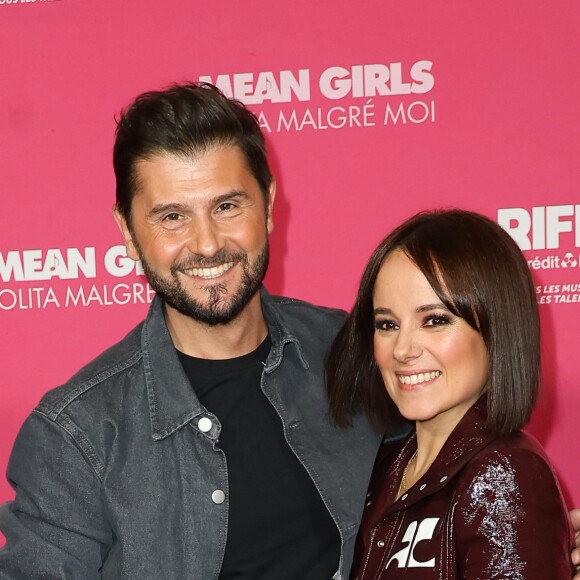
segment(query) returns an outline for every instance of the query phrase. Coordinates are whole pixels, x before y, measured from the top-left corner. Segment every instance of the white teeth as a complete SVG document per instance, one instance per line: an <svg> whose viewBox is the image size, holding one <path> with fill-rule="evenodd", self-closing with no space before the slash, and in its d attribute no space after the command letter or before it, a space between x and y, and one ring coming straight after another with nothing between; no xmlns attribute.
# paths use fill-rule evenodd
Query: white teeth
<svg viewBox="0 0 580 580"><path fill-rule="evenodd" d="M195 268L183 270L186 274L206 279L216 278L220 276L234 265L234 262L230 262L209 268Z"/></svg>
<svg viewBox="0 0 580 580"><path fill-rule="evenodd" d="M434 379L441 375L441 371L433 371L431 372L414 374L412 375L397 375L399 380L401 384L414 385L430 380Z"/></svg>

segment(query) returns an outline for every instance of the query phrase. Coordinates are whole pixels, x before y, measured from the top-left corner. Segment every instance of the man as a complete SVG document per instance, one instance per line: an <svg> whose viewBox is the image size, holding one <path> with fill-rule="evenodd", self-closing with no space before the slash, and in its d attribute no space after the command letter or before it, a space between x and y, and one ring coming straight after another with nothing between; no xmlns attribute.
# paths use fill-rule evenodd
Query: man
<svg viewBox="0 0 580 580"><path fill-rule="evenodd" d="M114 211L131 259L140 260L156 295L146 320L120 342L83 369L65 385L47 394L25 423L17 439L7 473L16 490L16 500L0 512L0 526L8 540L0 555L0 578L210 579L218 578L325 579L347 577L370 472L380 439L362 419L348 430L336 430L327 418L322 359L343 318L343 313L288 299L271 297L261 285L268 265L268 234L272 231L275 184L268 166L263 135L254 116L243 105L230 101L212 86L187 85L140 96L119 121L114 152L118 199Z"/></svg>
<svg viewBox="0 0 580 580"><path fill-rule="evenodd" d="M75 375L66 385L47 394L20 430L7 473L16 490L16 501L0 510L0 526L8 540L0 555L0 579L44 578L187 579L232 578L320 579L347 578L369 476L380 438L359 418L350 429L335 430L327 418L323 371L323 357L343 318L343 313L288 299L271 297L261 285L268 263L268 235L272 230L275 183L268 166L263 135L253 114L209 85L186 85L140 96L119 121L114 152L117 193L114 215L124 236L129 256L142 261L148 280L157 293L146 320L121 341Z"/></svg>

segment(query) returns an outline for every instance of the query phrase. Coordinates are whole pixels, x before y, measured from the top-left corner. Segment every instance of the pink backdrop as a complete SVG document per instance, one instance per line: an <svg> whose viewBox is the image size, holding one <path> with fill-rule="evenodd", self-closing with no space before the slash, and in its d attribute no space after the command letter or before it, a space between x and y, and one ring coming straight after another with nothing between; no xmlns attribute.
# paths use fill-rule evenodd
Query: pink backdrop
<svg viewBox="0 0 580 580"><path fill-rule="evenodd" d="M138 93L177 81L210 78L249 104L262 120L278 182L272 264L266 281L270 291L349 309L364 263L379 240L404 218L424 208L455 206L481 211L506 226L524 249L536 279L543 323L545 383L543 397L529 428L546 447L558 471L568 504L580 506L580 471L576 417L580 408L578 334L580 323L580 74L580 2L576 0L453 2L370 0L346 3L317 0L193 3L185 0L104 2L95 0L0 0L0 193L2 201L0 236L0 351L3 357L0 384L0 472L4 472L17 429L45 391L65 381L78 368L123 335L144 316L150 297L144 280L118 251L121 238L110 213L115 191L111 160L115 113ZM0 503L14 496L5 480L0 481Z"/></svg>

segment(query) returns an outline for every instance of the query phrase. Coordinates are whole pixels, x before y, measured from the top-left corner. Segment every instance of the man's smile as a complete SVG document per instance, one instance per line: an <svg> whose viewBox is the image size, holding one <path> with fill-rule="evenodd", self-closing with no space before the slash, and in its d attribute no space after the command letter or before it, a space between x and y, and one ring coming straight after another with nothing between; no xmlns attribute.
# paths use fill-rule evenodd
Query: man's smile
<svg viewBox="0 0 580 580"><path fill-rule="evenodd" d="M190 276L199 277L205 279L211 279L216 278L222 275L231 268L232 268L235 262L231 261L216 266L208 267L184 269L182 272Z"/></svg>

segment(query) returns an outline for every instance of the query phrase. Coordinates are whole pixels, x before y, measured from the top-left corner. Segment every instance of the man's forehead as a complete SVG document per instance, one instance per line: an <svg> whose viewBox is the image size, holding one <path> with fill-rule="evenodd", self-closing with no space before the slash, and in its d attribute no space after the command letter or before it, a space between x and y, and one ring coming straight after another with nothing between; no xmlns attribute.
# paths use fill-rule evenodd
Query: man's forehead
<svg viewBox="0 0 580 580"><path fill-rule="evenodd" d="M231 144L215 144L210 146L198 149L193 149L186 151L178 151L160 150L139 158L135 159L135 169L150 165L171 167L184 166L201 165L212 159L223 159L230 163L240 164L246 168L247 163L243 152L239 146Z"/></svg>
<svg viewBox="0 0 580 580"><path fill-rule="evenodd" d="M237 146L214 148L196 156L180 155L164 152L139 160L135 166L135 194L131 203L144 204L148 211L155 206L163 206L173 203L188 205L192 203L212 204L226 195L249 196L253 199L258 196L263 197L257 181L247 169L242 152Z"/></svg>
<svg viewBox="0 0 580 580"><path fill-rule="evenodd" d="M213 147L199 154L176 154L169 152L160 152L138 160L135 164L135 176L138 186L145 187L153 182L177 183L181 182L191 184L204 182L253 179L253 175L248 170L245 158L238 146Z"/></svg>

